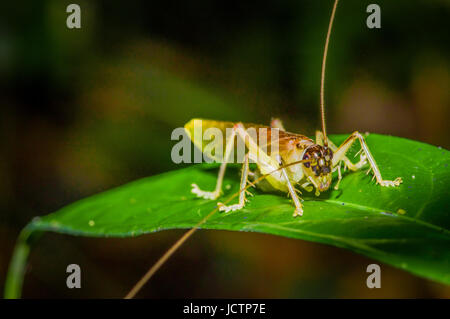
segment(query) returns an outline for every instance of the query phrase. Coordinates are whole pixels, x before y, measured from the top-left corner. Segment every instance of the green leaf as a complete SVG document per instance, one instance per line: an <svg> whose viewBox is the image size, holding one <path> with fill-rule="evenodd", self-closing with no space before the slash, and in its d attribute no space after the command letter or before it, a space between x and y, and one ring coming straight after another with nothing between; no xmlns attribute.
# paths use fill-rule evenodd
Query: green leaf
<svg viewBox="0 0 450 319"><path fill-rule="evenodd" d="M323 243L348 249L423 277L450 285L450 242L449 193L450 175L449 170L450 152L430 145L395 137L372 134L367 137L367 141L385 179L403 178L403 184L396 188L379 187L364 170L354 173L345 172L339 191L332 190L317 197L304 193L304 217L292 218L293 206L285 194L263 193L257 190L244 209L229 213L215 212L200 228L260 232ZM22 283L16 276L21 276L29 234L50 231L75 235L105 237L130 237L167 229L193 227L216 207L216 202L197 198L190 192L191 184L196 183L203 189L214 189L217 173L217 165L204 164L190 167L139 180L79 201L67 206L52 214L34 219L25 229L13 259L5 291L6 297L17 297L21 291L16 287ZM224 184L224 197L221 201L238 191L239 171L235 165L228 169ZM331 136L336 143L342 142L346 136Z"/></svg>

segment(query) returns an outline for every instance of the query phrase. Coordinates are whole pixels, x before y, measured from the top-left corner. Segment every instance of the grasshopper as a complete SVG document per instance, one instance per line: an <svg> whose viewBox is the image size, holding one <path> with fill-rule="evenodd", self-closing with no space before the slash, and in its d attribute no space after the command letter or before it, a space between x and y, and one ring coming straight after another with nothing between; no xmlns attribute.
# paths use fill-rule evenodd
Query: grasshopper
<svg viewBox="0 0 450 319"><path fill-rule="evenodd" d="M303 206L298 194L302 192L296 186L311 192L315 187L315 195L318 196L329 189L332 183L332 172L338 171L338 180L333 189L338 189L342 177L341 166L352 171L358 171L368 163L369 167L367 174L372 171L377 184L383 187L397 187L403 182L399 176L394 180L387 180L383 179L375 160L370 151L363 135L357 131L353 132L338 148L332 141L327 138L325 121L324 92L325 67L329 40L338 0L334 4L325 44L322 66L321 89L320 94L321 106L322 131L316 131L315 141L304 135L287 132L279 119L272 119L270 126L209 120L193 119L185 125L185 130L195 145L204 151L203 142L194 136L194 125L195 121L201 121L203 128L216 128L223 132L231 129L231 135L226 144L224 155L219 171L215 189L211 191L201 190L198 185L192 184L192 193L202 198L216 200L222 193L222 185L227 163L230 159L234 146L235 137L244 141L247 150L242 167L239 202L228 206L218 202L219 211L228 212L242 209L247 201L246 194L252 194L247 191L247 185L251 183L248 176L258 176L267 175L266 180L257 184L263 191L276 190L288 193L296 207L293 216L303 216ZM262 145L258 143L261 139L249 134L250 129L264 129L266 141L273 135L277 135L278 151L268 153ZM359 162L353 163L346 155L351 146L357 139L361 146ZM255 161L258 169L254 172L249 171L249 159Z"/></svg>

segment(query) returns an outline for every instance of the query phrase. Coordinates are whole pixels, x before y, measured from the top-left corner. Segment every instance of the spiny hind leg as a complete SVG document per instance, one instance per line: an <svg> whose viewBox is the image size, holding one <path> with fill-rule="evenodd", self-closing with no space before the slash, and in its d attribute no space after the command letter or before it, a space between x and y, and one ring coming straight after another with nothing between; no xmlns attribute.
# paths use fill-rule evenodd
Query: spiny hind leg
<svg viewBox="0 0 450 319"><path fill-rule="evenodd" d="M246 197L246 193L250 195L252 195L251 193L246 190L247 183L251 183L248 181L249 169L249 156L250 155L246 154L244 160L241 173L240 191L239 198L239 202L238 204L230 205L228 206L222 203L217 203L218 206L220 211L228 212L242 209L244 207L247 200Z"/></svg>
<svg viewBox="0 0 450 319"><path fill-rule="evenodd" d="M192 189L191 192L202 198L207 199L215 200L221 195L222 191L222 186L224 175L225 175L226 167L228 161L232 150L234 146L234 139L236 135L236 131L234 127L227 143L225 151L225 155L221 164L220 167L216 184L215 190L211 192L209 191L204 191L199 188L197 184L191 184Z"/></svg>
<svg viewBox="0 0 450 319"><path fill-rule="evenodd" d="M255 142L248 134L243 127L242 123L237 123L235 126L237 133L245 143L249 150L249 154L250 158L258 158L258 166L262 174L265 174L278 169L281 162L280 159L277 161L266 154ZM284 178L290 194L296 208L294 212L293 216L302 216L303 210L300 200L297 195L295 190L290 181L285 168L282 168L281 171Z"/></svg>
<svg viewBox="0 0 450 319"><path fill-rule="evenodd" d="M365 157L369 163L370 168L367 172L367 174L372 170L374 174L374 178L376 178L377 184L388 187L391 186L398 186L402 183L402 179L399 177L392 181L390 180L384 180L381 175L380 171L367 145L363 136L357 131L355 131L342 143L340 147L335 150L332 161L333 167L335 167L340 161L344 161L345 155L348 151L353 143L358 139L360 142L362 150L364 153Z"/></svg>
<svg viewBox="0 0 450 319"><path fill-rule="evenodd" d="M344 169L347 168L352 171L357 171L367 163L367 160L365 154L361 154L359 162L355 164L351 162L349 158L344 154L341 159L345 164ZM316 131L316 143L322 146L324 145L324 137L322 132L320 131ZM328 138L328 145L333 152L334 153L337 151L338 147ZM338 165L337 164L332 166L334 167ZM340 178L341 180L341 176L340 174ZM338 182L337 187L339 183L340 182Z"/></svg>
<svg viewBox="0 0 450 319"><path fill-rule="evenodd" d="M258 164L258 166L263 174L267 173L278 168L280 164L276 160L269 156L265 150L258 145L258 141L248 133L243 124L240 122L234 125L235 132L244 143L248 150L249 159Z"/></svg>
<svg viewBox="0 0 450 319"><path fill-rule="evenodd" d="M289 191L289 193L293 201L296 208L293 214L293 217L300 216L304 215L303 214L303 207L298 196L297 195L296 191L292 185L289 179L286 171L285 168L282 168L281 171L284 178Z"/></svg>

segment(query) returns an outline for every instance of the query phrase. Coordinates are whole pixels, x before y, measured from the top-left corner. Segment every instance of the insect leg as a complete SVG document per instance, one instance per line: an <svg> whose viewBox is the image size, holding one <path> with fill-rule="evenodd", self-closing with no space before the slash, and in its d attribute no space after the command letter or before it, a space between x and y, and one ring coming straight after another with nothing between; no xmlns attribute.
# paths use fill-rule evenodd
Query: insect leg
<svg viewBox="0 0 450 319"><path fill-rule="evenodd" d="M249 159L257 163L261 171L261 173L266 174L278 168L279 168L279 163L274 159L269 156L247 132L245 128L242 123L237 123L234 127L239 137L243 140L245 144L248 149Z"/></svg>
<svg viewBox="0 0 450 319"><path fill-rule="evenodd" d="M286 181L287 186L289 190L290 195L293 201L296 208L293 215L294 217L303 215L303 210L302 205L298 197L294 188L290 182L286 171L284 167L281 171Z"/></svg>
<svg viewBox="0 0 450 319"><path fill-rule="evenodd" d="M197 184L191 184L192 188L191 192L202 198L214 200L220 196L222 192L222 186L224 175L225 175L226 167L228 161L232 150L234 146L234 141L236 134L236 130L234 127L225 148L225 155L221 164L218 175L216 186L213 192L204 191L199 188Z"/></svg>
<svg viewBox="0 0 450 319"><path fill-rule="evenodd" d="M239 203L237 204L227 206L222 203L217 203L218 206L220 211L228 212L242 209L245 205L245 203L247 200L245 194L246 196L246 191L245 189L247 185L248 181L249 167L249 156L250 155L246 154L242 168L241 177L240 190L239 199Z"/></svg>
<svg viewBox="0 0 450 319"><path fill-rule="evenodd" d="M344 153L341 160L345 162L345 167L347 167L352 171L356 171L358 170L367 163L367 161L365 155L362 155L360 160L359 162L355 164L351 162L349 158L345 156L345 154ZM320 131L316 131L316 143L323 146L323 133ZM328 138L328 145L330 148L334 153L337 151L338 147ZM333 160L333 162L333 168L335 165Z"/></svg>
<svg viewBox="0 0 450 319"><path fill-rule="evenodd" d="M283 125L281 120L277 118L272 118L270 126L273 128L277 128L282 131L285 131L285 129Z"/></svg>
<svg viewBox="0 0 450 319"><path fill-rule="evenodd" d="M249 158L255 160L262 174L266 174L271 172L279 168L280 163L276 160L266 154L256 143L246 131L242 123L237 123L235 127L239 136L245 141L245 143L249 150ZM296 208L293 216L302 216L303 212L302 205L297 195L295 190L290 181L285 168L281 169L281 173L288 189L290 195L294 202Z"/></svg>
<svg viewBox="0 0 450 319"><path fill-rule="evenodd" d="M339 162L336 167L336 168L338 172L338 180L335 186L334 187L335 190L338 190L339 188L340 183L342 179L341 168L341 162Z"/></svg>
<svg viewBox="0 0 450 319"><path fill-rule="evenodd" d="M341 146L334 151L334 155L332 161L333 167L337 165L340 161L344 160L345 155L353 143L358 139L360 142L363 151L369 163L370 167L369 171L372 170L376 179L378 184L382 186L399 186L402 182L402 178L398 177L393 181L388 180L384 180L381 175L380 171L372 155L369 150L364 138L358 131L355 131L349 138L341 144Z"/></svg>

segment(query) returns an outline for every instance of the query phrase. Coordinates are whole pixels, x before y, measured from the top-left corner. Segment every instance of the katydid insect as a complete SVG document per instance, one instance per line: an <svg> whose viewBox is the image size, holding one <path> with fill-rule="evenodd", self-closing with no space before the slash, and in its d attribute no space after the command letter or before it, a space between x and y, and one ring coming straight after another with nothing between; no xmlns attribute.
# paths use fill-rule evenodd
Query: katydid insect
<svg viewBox="0 0 450 319"><path fill-rule="evenodd" d="M303 206L297 192L301 192L295 187L299 186L309 191L315 188L315 195L328 190L332 182L332 173L337 170L338 174L338 181L334 188L337 189L342 178L341 169L342 164L351 171L357 171L368 163L370 167L367 173L372 171L377 184L383 187L398 186L403 180L399 177L392 181L383 179L379 169L367 145L363 135L356 131L352 134L338 147L327 138L325 123L324 98L324 85L326 58L330 34L338 0L335 1L329 25L325 46L322 66L321 99L322 131L316 131L315 141L303 135L287 132L279 119L273 119L270 126L207 120L200 120L203 128L216 128L225 133L227 129L231 131L230 142L226 142L225 153L220 167L215 189L211 191L201 190L198 185L192 183L192 192L202 198L214 200L222 194L222 184L227 164L234 145L235 136L245 142L248 151L245 157L241 174L240 195L238 204L227 206L219 202L218 206L220 211L227 212L242 209L247 201L246 194L251 194L246 189L249 179L249 175L261 175L268 174L266 183L261 183L264 190L273 189L288 193L295 206L294 217L303 215ZM267 132L264 140L268 140L275 132L278 136L277 147L278 151L269 153L258 143L261 139L253 137L248 133L249 129L258 130L262 128ZM361 144L360 161L355 164L345 155L356 140ZM184 126L193 143L203 151L203 143L195 137L194 129L195 118ZM249 172L249 158L256 162L258 168L256 172ZM291 165L295 162L300 162L295 165ZM283 165L290 165L284 168Z"/></svg>
<svg viewBox="0 0 450 319"><path fill-rule="evenodd" d="M200 120L204 127L212 127L232 130L232 135L230 141L234 141L234 135L242 139L248 149L242 168L240 190L239 203L227 206L219 202L218 206L220 211L228 212L242 209L246 204L247 184L253 184L249 179L249 175L258 176L268 174L266 179L268 183L261 184L261 190L276 190L289 193L295 205L295 210L293 216L302 216L303 208L296 185L310 192L314 187L316 196L330 188L332 181L332 173L338 170L338 181L334 187L337 191L342 178L341 169L342 164L351 171L357 171L368 163L370 167L368 172L372 171L378 185L386 187L399 185L403 180L399 177L392 181L383 179L374 158L370 152L363 135L356 131L352 134L338 147L325 136L322 131L317 131L315 141L306 136L285 131L279 119L273 119L270 127L258 126L251 124L227 122L220 122L208 120ZM254 139L248 133L249 128L264 128L270 133L275 129L279 130L279 152L271 152L270 154L259 148L258 141L261 139ZM220 167L215 189L211 191L201 190L198 185L192 183L192 192L202 198L214 200L222 194L222 184L231 149L234 143L228 142L225 149L225 157ZM353 164L345 154L357 139L361 145L359 162ZM258 168L254 173L249 171L249 158L253 158ZM186 131L191 132L195 119L185 125ZM259 153L264 156L257 156L255 150Z"/></svg>
<svg viewBox="0 0 450 319"><path fill-rule="evenodd" d="M394 180L384 180L362 134L356 131L352 134L338 147L327 138L325 121L324 96L324 84L326 60L329 40L338 0L335 0L326 37L322 66L320 100L322 131L316 131L315 141L304 135L286 132L280 120L274 118L269 126L208 120L202 120L202 128L215 128L222 132L231 131L231 136L227 137L224 156L219 171L215 189L211 191L201 190L198 185L192 183L192 192L199 197L215 200L221 195L223 179L228 161L234 146L235 137L242 140L248 150L244 157L239 194L239 203L232 205L218 203L218 207L205 216L201 221L182 236L148 271L124 298L133 298L142 287L181 245L211 216L218 210L227 212L242 209L245 205L247 188L254 185L249 179L250 174L256 178L252 181L264 190L274 189L286 192L290 195L295 205L294 216L301 216L303 212L303 206L295 188L299 186L308 191L312 191L314 187L316 195L328 190L332 184L332 172L338 171L338 181L333 188L337 189L342 178L341 169L342 164L351 171L357 171L368 163L369 167L368 173L372 171L377 184L383 187L398 186L403 182L399 176ZM260 143L261 139L253 137L249 133L251 128L264 130L266 144L277 133L277 151L267 152ZM195 138L195 119L185 124L185 129L195 144L203 151L203 140ZM346 155L353 143L358 140L361 145L359 162L353 163ZM258 169L254 172L249 172L249 159L256 162ZM226 202L235 197L235 193Z"/></svg>

